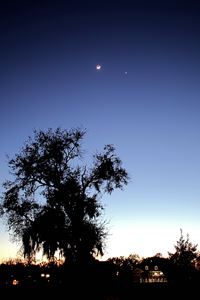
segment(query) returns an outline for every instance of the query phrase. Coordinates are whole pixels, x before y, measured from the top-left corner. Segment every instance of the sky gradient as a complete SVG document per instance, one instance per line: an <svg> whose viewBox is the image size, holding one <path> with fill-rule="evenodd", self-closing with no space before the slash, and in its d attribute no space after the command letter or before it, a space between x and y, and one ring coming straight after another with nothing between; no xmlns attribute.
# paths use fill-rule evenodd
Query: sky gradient
<svg viewBox="0 0 200 300"><path fill-rule="evenodd" d="M104 217L108 220L109 234L104 258L135 253L147 257L160 252L164 255L174 251L174 244L179 237L181 227L184 235L188 233L192 242L200 245L200 157L200 5L195 1L41 1L1 1L0 8L0 134L1 139L0 156L0 185L9 177L6 153L11 157L18 152L26 139L37 129L81 127L86 129L87 133L83 144L87 158L106 144L113 144L132 180L123 191L116 191L110 196L105 196L102 200L105 207ZM0 257L5 258L16 255L16 245L11 243L5 226L2 220L0 231ZM102 66L101 70L96 70L97 63Z"/></svg>

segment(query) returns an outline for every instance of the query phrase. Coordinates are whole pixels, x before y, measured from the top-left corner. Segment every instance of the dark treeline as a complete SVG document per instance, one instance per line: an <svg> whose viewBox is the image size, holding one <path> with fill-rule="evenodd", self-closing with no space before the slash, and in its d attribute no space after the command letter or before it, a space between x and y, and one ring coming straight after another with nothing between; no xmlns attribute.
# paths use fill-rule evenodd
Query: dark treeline
<svg viewBox="0 0 200 300"><path fill-rule="evenodd" d="M142 295L146 293L156 293L156 295L163 295L163 293L174 293L175 291L179 293L193 292L199 287L200 277L200 255L197 249L197 245L194 245L190 242L188 234L185 239L181 230L181 235L176 244L174 253L169 253L168 257L164 257L159 253L152 257L142 258L138 255L132 254L127 257L122 256L110 258L105 261L100 261L95 259L85 264L60 262L55 260L51 262L37 264L26 261L8 261L0 265L0 288L3 289L20 291L28 288L32 290L43 289L47 291L55 290L64 290L71 295L78 295L81 290L82 295L87 295L88 299L94 297L95 292L95 299L116 299L129 299L128 296L138 292Z"/></svg>

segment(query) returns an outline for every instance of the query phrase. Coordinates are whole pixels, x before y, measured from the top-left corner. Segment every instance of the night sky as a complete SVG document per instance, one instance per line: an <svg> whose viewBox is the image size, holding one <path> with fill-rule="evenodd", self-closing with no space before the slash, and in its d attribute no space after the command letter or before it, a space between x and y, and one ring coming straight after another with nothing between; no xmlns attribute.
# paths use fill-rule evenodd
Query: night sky
<svg viewBox="0 0 200 300"><path fill-rule="evenodd" d="M87 133L83 145L87 157L103 149L104 144L113 144L132 180L123 191L116 191L110 196L106 195L102 200L105 206L104 217L108 220L109 234L106 251L104 258L135 253L141 256L151 256L161 252L164 256L173 251L175 242L180 236L180 227L185 235L189 233L191 241L200 245L200 96L200 4L196 1L126 1L26 1L0 1L0 136L1 140L0 155L0 184L10 178L6 157L6 153L11 157L19 151L24 142L34 130L60 127L68 129L76 127L86 128ZM4 258L14 256L16 252L15 244L11 244L4 222L1 222L0 249L0 256ZM96 71L97 63L103 67Z"/></svg>

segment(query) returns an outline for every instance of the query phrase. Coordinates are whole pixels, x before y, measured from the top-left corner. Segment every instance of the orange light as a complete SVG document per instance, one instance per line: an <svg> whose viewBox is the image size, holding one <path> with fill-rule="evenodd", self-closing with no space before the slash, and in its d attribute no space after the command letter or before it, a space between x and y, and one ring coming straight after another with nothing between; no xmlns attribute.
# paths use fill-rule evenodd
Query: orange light
<svg viewBox="0 0 200 300"><path fill-rule="evenodd" d="M13 286L14 285L18 285L19 283L19 281L15 279L12 281Z"/></svg>

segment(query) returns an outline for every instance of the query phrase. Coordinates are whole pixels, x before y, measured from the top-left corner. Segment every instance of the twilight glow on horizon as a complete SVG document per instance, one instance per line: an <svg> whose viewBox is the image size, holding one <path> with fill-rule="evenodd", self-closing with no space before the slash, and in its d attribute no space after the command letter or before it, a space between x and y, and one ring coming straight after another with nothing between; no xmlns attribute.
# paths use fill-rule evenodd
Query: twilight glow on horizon
<svg viewBox="0 0 200 300"><path fill-rule="evenodd" d="M103 216L108 222L109 235L107 241L104 259L115 256L134 254L146 257L161 253L165 256L174 251L174 245L179 238L181 228L184 235L189 234L192 243L200 245L200 18L200 5L195 1L159 1L56 1L12 1L0 4L0 105L0 135L1 139L0 156L0 193L3 192L2 182L10 178L6 155L12 158L35 129L84 127L87 131L83 144L86 158L103 149L105 144L113 144L131 180L124 190L116 190L111 196L107 195L101 199L105 208ZM16 257L18 245L11 243L4 220L0 220L0 259Z"/></svg>

